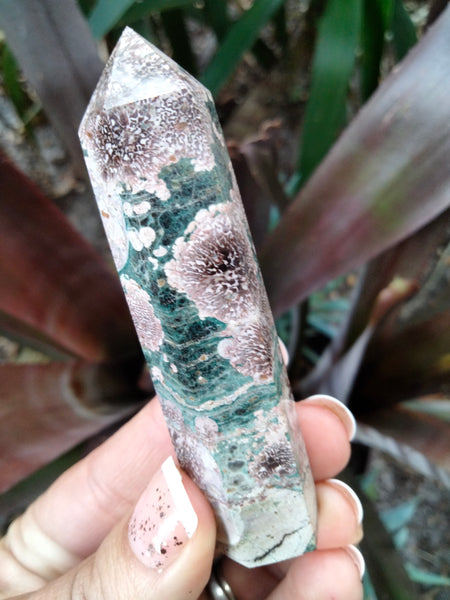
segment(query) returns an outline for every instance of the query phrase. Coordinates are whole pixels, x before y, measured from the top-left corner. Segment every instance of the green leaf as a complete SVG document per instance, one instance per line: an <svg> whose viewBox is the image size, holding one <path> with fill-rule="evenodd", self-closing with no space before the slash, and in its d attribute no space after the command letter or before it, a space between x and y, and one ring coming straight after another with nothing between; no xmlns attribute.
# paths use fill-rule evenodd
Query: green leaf
<svg viewBox="0 0 450 600"><path fill-rule="evenodd" d="M429 572L418 568L414 565L410 563L406 563L405 567L408 574L412 581L428 586L450 586L450 577Z"/></svg>
<svg viewBox="0 0 450 600"><path fill-rule="evenodd" d="M195 75L197 70L194 56L192 50L188 33L186 29L183 12L179 9L171 9L161 13L161 20L168 38L172 47L174 60L189 72Z"/></svg>
<svg viewBox="0 0 450 600"><path fill-rule="evenodd" d="M223 39L229 27L229 22L227 10L227 0L204 0L205 5L204 10L208 21L215 33L217 38L219 41Z"/></svg>
<svg viewBox="0 0 450 600"><path fill-rule="evenodd" d="M367 470L363 475L359 477L360 486L367 498L375 503L379 496L378 478L379 476L380 467L372 466L372 468Z"/></svg>
<svg viewBox="0 0 450 600"><path fill-rule="evenodd" d="M368 572L377 598L385 598L391 600L410 600L417 597L415 587L409 579L404 567L402 558L394 546L390 535L386 530L373 503L362 492L354 475L347 469L339 476L356 491L362 503L364 512L364 526L365 536L359 545L364 556Z"/></svg>
<svg viewBox="0 0 450 600"><path fill-rule="evenodd" d="M117 24L117 25L122 26L129 25L152 14L150 13L160 12L171 9L191 7L195 4L194 0L143 0L140 2L135 2L127 12L123 16Z"/></svg>
<svg viewBox="0 0 450 600"><path fill-rule="evenodd" d="M394 9L394 4L395 0L376 0L383 19L383 23L385 31L390 30L392 21L392 17Z"/></svg>
<svg viewBox="0 0 450 600"><path fill-rule="evenodd" d="M414 498L413 500L406 502L394 507L381 512L380 516L387 530L392 533L397 531L409 523L409 521L413 518L417 505L417 503Z"/></svg>
<svg viewBox="0 0 450 600"><path fill-rule="evenodd" d="M393 44L397 60L401 60L417 42L417 36L415 28L408 13L405 8L402 0L394 0L392 20Z"/></svg>
<svg viewBox="0 0 450 600"><path fill-rule="evenodd" d="M93 35L98 39L107 34L117 23L134 2L134 0L98 0L98 1L89 17L88 21Z"/></svg>
<svg viewBox="0 0 450 600"><path fill-rule="evenodd" d="M298 169L302 182L306 181L327 152L346 122L346 104L349 82L354 66L359 36L361 17L361 0L329 0L324 13L320 20L318 31L318 37L313 62L312 79L309 99L306 107L302 132Z"/></svg>
<svg viewBox="0 0 450 600"><path fill-rule="evenodd" d="M405 548L409 540L410 534L410 533L407 527L404 527L403 529L397 530L395 534L393 534L393 541L396 548L399 549Z"/></svg>
<svg viewBox="0 0 450 600"><path fill-rule="evenodd" d="M378 86L380 71L380 65L384 47L384 41L386 26L386 6L392 4L391 0L363 0L362 39L361 80L361 94L363 101L366 101Z"/></svg>
<svg viewBox="0 0 450 600"><path fill-rule="evenodd" d="M201 81L211 92L215 97L233 72L241 59L245 51L252 47L262 29L281 6L285 0L255 0L254 4L243 15L229 30L218 50L203 74Z"/></svg>
<svg viewBox="0 0 450 600"><path fill-rule="evenodd" d="M446 400L442 398L424 398L420 399L410 400L402 403L405 407L416 412L434 416L450 424L450 400Z"/></svg>
<svg viewBox="0 0 450 600"><path fill-rule="evenodd" d="M448 99L450 92L450 9L447 9L396 71L389 76L356 117L300 193L283 215L278 225L269 236L260 255L264 275L274 311L278 314L339 275L349 272L406 238L442 213L450 204L448 190L450 186L450 106ZM327 91L332 97L334 92L331 86Z"/></svg>
<svg viewBox="0 0 450 600"><path fill-rule="evenodd" d="M3 45L1 60L1 67L3 78L4 87L17 112L20 117L23 117L26 109L27 99L20 82L20 75L16 60L7 45Z"/></svg>
<svg viewBox="0 0 450 600"><path fill-rule="evenodd" d="M114 27L129 24L139 20L147 16L151 13L190 6L194 5L194 0L145 0L136 3L135 0L98 0L88 19L89 24L94 37L99 39L111 31Z"/></svg>

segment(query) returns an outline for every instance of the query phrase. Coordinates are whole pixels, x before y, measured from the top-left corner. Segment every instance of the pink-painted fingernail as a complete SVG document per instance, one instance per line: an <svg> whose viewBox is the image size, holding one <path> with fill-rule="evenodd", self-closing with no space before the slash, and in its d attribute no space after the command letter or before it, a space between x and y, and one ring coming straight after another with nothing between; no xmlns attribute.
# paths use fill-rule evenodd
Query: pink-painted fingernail
<svg viewBox="0 0 450 600"><path fill-rule="evenodd" d="M344 549L350 557L357 568L360 575L361 581L365 572L365 562L362 553L353 545L348 545Z"/></svg>
<svg viewBox="0 0 450 600"><path fill-rule="evenodd" d="M182 482L181 475L170 456L163 464L139 499L130 521L128 533L131 548L136 556L144 565L161 571L168 567L178 556L197 528L198 519Z"/></svg>
<svg viewBox="0 0 450 600"><path fill-rule="evenodd" d="M354 507L358 524L362 524L364 514L363 507L359 498L353 489L349 485L342 481L334 478L328 480L325 482L333 486L333 485L341 489L348 498Z"/></svg>
<svg viewBox="0 0 450 600"><path fill-rule="evenodd" d="M323 394L319 394L308 397L304 402L312 402L315 404L324 406L336 414L346 428L348 434L348 438L351 442L354 438L356 433L356 420L351 412L342 402L331 396Z"/></svg>
<svg viewBox="0 0 450 600"><path fill-rule="evenodd" d="M285 344L282 339L279 336L278 339L279 346L283 361L286 367L289 363L289 353Z"/></svg>

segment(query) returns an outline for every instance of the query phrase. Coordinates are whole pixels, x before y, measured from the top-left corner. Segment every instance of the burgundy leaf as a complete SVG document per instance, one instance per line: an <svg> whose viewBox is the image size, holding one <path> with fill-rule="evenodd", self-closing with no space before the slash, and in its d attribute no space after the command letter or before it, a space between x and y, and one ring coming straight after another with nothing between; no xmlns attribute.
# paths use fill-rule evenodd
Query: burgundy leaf
<svg viewBox="0 0 450 600"><path fill-rule="evenodd" d="M346 130L287 211L263 248L262 267L274 311L278 314L329 280L366 262L413 233L444 211L450 204L450 105L448 99L450 89L450 6L416 47L380 87Z"/></svg>
<svg viewBox="0 0 450 600"><path fill-rule="evenodd" d="M72 227L64 216L29 180L7 161L0 158L0 310L40 332L59 346L76 355L89 360L99 361L108 358L133 355L140 356L140 347L138 343L119 281L106 266L96 252Z"/></svg>
<svg viewBox="0 0 450 600"><path fill-rule="evenodd" d="M150 389L142 390L137 387L138 374L135 365L117 364L99 366L80 362L28 365L0 365L0 485L0 493L4 491L34 471L110 424L133 412L141 401L151 393Z"/></svg>

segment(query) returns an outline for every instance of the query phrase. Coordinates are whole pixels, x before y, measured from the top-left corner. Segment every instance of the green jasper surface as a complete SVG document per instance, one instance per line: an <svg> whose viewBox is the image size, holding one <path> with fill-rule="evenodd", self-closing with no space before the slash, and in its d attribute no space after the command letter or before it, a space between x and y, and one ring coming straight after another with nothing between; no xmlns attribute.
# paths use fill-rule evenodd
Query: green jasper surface
<svg viewBox="0 0 450 600"><path fill-rule="evenodd" d="M113 256L138 334L181 466L188 472L207 495L217 515L221 548L239 563L252 567L287 559L314 548L316 519L314 486L273 321L228 154L209 92L176 64L130 29L126 29L112 54L83 119L79 132L87 165Z"/></svg>

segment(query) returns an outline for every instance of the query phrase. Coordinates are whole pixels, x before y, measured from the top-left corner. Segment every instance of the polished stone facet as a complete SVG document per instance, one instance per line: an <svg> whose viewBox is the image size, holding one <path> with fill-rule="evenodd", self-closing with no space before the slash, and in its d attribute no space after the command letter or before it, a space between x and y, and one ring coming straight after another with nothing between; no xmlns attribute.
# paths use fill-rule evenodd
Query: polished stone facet
<svg viewBox="0 0 450 600"><path fill-rule="evenodd" d="M126 29L112 54L80 126L80 136L90 176L112 252L142 347L162 406L180 464L203 489L216 512L220 547L237 562L252 567L287 559L314 548L316 512L314 487L273 322L228 154L209 92L175 63L130 29Z"/></svg>

